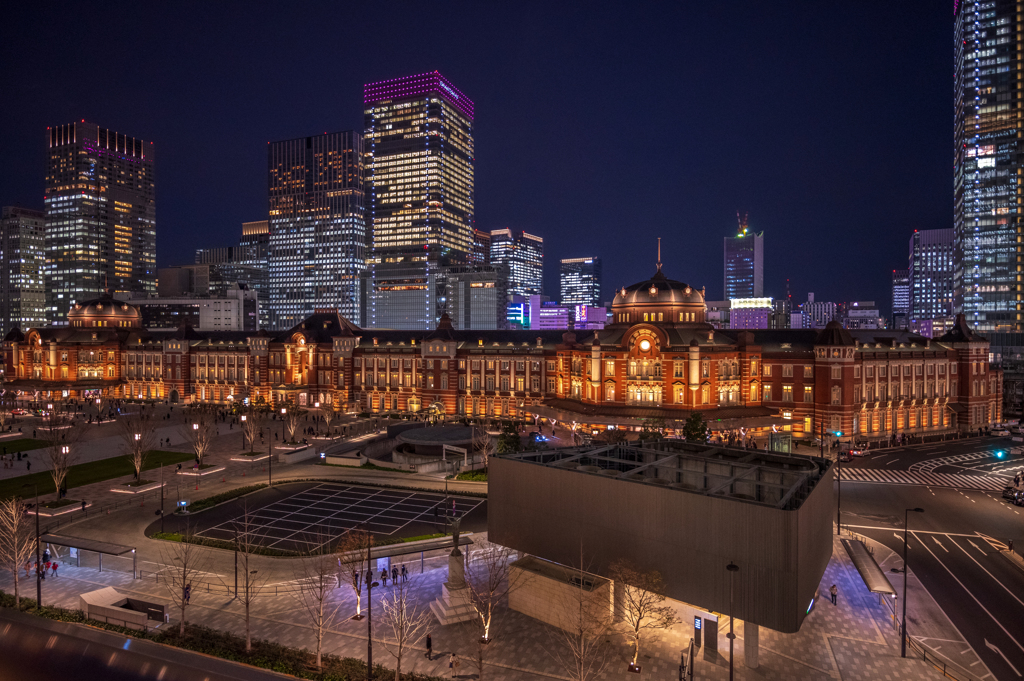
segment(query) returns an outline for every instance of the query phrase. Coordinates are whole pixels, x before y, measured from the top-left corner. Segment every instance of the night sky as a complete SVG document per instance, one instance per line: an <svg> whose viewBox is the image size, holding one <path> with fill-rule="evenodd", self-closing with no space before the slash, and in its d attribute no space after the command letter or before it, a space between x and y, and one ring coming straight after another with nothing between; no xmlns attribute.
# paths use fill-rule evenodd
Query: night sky
<svg viewBox="0 0 1024 681"><path fill-rule="evenodd" d="M0 204L43 208L46 127L82 119L156 143L158 265L192 263L195 247L236 244L243 221L266 219L266 142L362 127L362 84L437 69L476 103L476 227L525 229L546 239L546 291L557 297L557 259L597 254L605 260L605 299L619 286L642 280L654 272L656 237L662 237L666 274L706 290L709 301L722 296L722 238L735 232L737 210L748 213L751 228L765 232L765 295L782 296L789 277L795 303L814 290L817 300L875 300L889 313L891 269L905 268L911 231L952 227L953 3L931 0L872 3L792 2L561 3L545 2L213 3L10 3L0 48Z"/></svg>

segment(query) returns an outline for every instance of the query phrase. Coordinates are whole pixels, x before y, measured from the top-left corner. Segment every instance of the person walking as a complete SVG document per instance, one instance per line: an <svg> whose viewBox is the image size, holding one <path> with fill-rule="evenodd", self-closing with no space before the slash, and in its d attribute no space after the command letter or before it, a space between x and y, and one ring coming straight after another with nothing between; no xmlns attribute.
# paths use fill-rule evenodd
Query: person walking
<svg viewBox="0 0 1024 681"><path fill-rule="evenodd" d="M55 577L57 576L58 567L59 563L57 561L53 561L51 565L52 571L52 576Z"/></svg>
<svg viewBox="0 0 1024 681"><path fill-rule="evenodd" d="M190 599L192 588L191 581L186 586L184 592L185 603L190 605Z"/></svg>
<svg viewBox="0 0 1024 681"><path fill-rule="evenodd" d="M386 588L388 577L388 572L386 568L382 568L380 574L380 578L382 583Z"/></svg>
<svg viewBox="0 0 1024 681"><path fill-rule="evenodd" d="M426 638L426 652L425 656L426 656L428 660L432 660L432 640L431 635L428 631Z"/></svg>
<svg viewBox="0 0 1024 681"><path fill-rule="evenodd" d="M838 588L834 583L829 590L832 604L837 606L837 602Z"/></svg>
<svg viewBox="0 0 1024 681"><path fill-rule="evenodd" d="M392 580L393 584L397 584L398 582L399 575L397 566L392 566L391 573Z"/></svg>
<svg viewBox="0 0 1024 681"><path fill-rule="evenodd" d="M452 679L458 678L459 674L459 670L461 665L461 661L455 653L451 653L449 662L450 668L450 675Z"/></svg>
<svg viewBox="0 0 1024 681"><path fill-rule="evenodd" d="M405 564L403 564L401 568L401 574L403 583L404 582L408 581L408 572Z"/></svg>

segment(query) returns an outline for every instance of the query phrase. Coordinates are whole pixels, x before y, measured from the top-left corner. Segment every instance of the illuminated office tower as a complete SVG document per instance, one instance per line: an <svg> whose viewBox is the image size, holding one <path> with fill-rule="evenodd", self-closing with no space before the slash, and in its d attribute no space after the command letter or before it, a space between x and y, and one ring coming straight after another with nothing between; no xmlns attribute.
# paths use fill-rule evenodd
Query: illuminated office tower
<svg viewBox="0 0 1024 681"><path fill-rule="evenodd" d="M45 193L47 271L46 275L47 315L51 324L66 325L68 312L73 302L99 297L107 288L116 293L152 293L156 290L154 144L82 121L50 128L47 132L48 154Z"/></svg>
<svg viewBox="0 0 1024 681"><path fill-rule="evenodd" d="M725 299L744 298L763 298L763 232L756 233L749 231L745 215L739 220L739 230L737 236L724 238L724 295Z"/></svg>
<svg viewBox="0 0 1024 681"><path fill-rule="evenodd" d="M367 263L372 275L372 291L368 298L368 327L402 329L434 329L447 304L443 267L468 265L474 261L474 180L473 103L437 71L364 85L364 133L367 157L366 168L367 207L372 228L373 252Z"/></svg>
<svg viewBox="0 0 1024 681"><path fill-rule="evenodd" d="M474 228L473 233L473 248L470 257L470 262L475 265L484 265L490 263L491 247L491 233Z"/></svg>
<svg viewBox="0 0 1024 681"><path fill-rule="evenodd" d="M362 309L362 282L368 239L364 213L364 197L362 176L363 152L362 136L357 132L345 131L270 143L268 147L269 238L268 249L270 326L274 329L289 329L319 309L337 310L356 325L364 324Z"/></svg>
<svg viewBox="0 0 1024 681"><path fill-rule="evenodd" d="M965 313L968 323L979 332L1024 332L1020 304L1024 287L1018 276L1023 262L1019 244L1024 197L1020 184L1023 148L1020 133L1024 103L1021 90L1024 26L1019 20L1019 3L1006 0L961 0L955 4L954 233L955 311Z"/></svg>
<svg viewBox="0 0 1024 681"><path fill-rule="evenodd" d="M560 303L564 305L582 305L596 307L600 307L601 291L602 267L601 259L593 256L583 258L562 259L560 263Z"/></svg>
<svg viewBox="0 0 1024 681"><path fill-rule="evenodd" d="M490 264L505 263L509 271L508 294L523 296L541 295L543 286L543 239L525 232L514 232L508 229L490 231Z"/></svg>
<svg viewBox="0 0 1024 681"><path fill-rule="evenodd" d="M949 229L915 231L909 240L909 320L920 320L953 316L954 294L954 229Z"/></svg>
<svg viewBox="0 0 1024 681"><path fill-rule="evenodd" d="M910 310L911 288L909 270L892 270L892 328L902 330L907 329Z"/></svg>
<svg viewBox="0 0 1024 681"><path fill-rule="evenodd" d="M0 216L0 333L7 333L14 325L23 330L46 325L44 277L45 265L45 214L39 211L15 207L4 207Z"/></svg>
<svg viewBox="0 0 1024 681"><path fill-rule="evenodd" d="M269 220L242 222L242 235L239 245L240 254L239 262L249 265L267 267L267 256L269 244Z"/></svg>

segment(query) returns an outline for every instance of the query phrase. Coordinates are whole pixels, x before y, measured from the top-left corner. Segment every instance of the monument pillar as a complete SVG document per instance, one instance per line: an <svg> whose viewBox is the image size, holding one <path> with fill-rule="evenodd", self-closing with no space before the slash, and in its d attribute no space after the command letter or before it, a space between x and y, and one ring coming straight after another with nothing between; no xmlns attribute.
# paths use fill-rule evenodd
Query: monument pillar
<svg viewBox="0 0 1024 681"><path fill-rule="evenodd" d="M448 577L447 581L442 584L442 596L430 603L431 610L442 626L444 625L471 620L476 617L476 612L472 604L469 588L465 580L465 559L459 547L459 531L460 519L456 518L453 522L453 547L449 556Z"/></svg>

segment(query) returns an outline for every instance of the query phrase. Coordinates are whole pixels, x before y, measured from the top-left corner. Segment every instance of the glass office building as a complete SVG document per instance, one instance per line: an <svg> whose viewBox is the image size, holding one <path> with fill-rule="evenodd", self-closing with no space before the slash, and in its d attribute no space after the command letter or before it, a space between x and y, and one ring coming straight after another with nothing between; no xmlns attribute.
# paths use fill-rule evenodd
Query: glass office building
<svg viewBox="0 0 1024 681"><path fill-rule="evenodd" d="M759 233L749 232L744 221L741 225L740 231L735 237L724 237L724 299L744 298L763 298L763 232Z"/></svg>
<svg viewBox="0 0 1024 681"><path fill-rule="evenodd" d="M560 260L560 303L567 305L582 305L596 307L601 306L601 291L602 269L601 259L596 257L564 259Z"/></svg>
<svg viewBox="0 0 1024 681"><path fill-rule="evenodd" d="M17 207L4 207L0 216L0 331L6 334L14 325L23 330L46 325L46 306L44 282L45 262L45 214L39 211Z"/></svg>
<svg viewBox="0 0 1024 681"><path fill-rule="evenodd" d="M910 277L909 270L893 270L892 275L892 324L894 329L903 330L907 329L910 307Z"/></svg>
<svg viewBox="0 0 1024 681"><path fill-rule="evenodd" d="M368 240L364 211L363 170L363 144L361 135L352 130L270 143L268 147L269 229L268 257L270 326L274 329L289 329L319 309L336 310L357 325L364 325L362 286Z"/></svg>
<svg viewBox="0 0 1024 681"><path fill-rule="evenodd" d="M73 302L99 297L107 288L116 293L153 293L156 289L156 236L154 166L154 144L82 121L47 129L48 149L45 194L47 270L46 274L47 314L50 324L66 325L68 312Z"/></svg>
<svg viewBox="0 0 1024 681"><path fill-rule="evenodd" d="M1019 20L1019 3L1008 0L959 0L955 5L954 231L955 311L964 313L970 325L980 332L1021 332L1022 326L1020 303L1022 292L1021 271L1021 210L1024 197L1020 185L1022 143L1020 138L1022 109L1021 89L1024 25Z"/></svg>
<svg viewBox="0 0 1024 681"><path fill-rule="evenodd" d="M507 229L490 231L490 263L495 264L502 263L508 266L509 274L509 283L508 290L510 294L524 296L543 294L543 238L524 232L517 232Z"/></svg>
<svg viewBox="0 0 1024 681"><path fill-rule="evenodd" d="M950 229L914 231L909 243L909 320L916 321L953 315L954 297L954 230Z"/></svg>
<svg viewBox="0 0 1024 681"><path fill-rule="evenodd" d="M372 225L373 251L367 262L372 278L365 327L401 329L433 329L448 305L443 267L467 265L474 261L474 104L438 71L434 72L368 84L364 88L364 133L366 148L366 182L369 219Z"/></svg>

